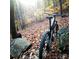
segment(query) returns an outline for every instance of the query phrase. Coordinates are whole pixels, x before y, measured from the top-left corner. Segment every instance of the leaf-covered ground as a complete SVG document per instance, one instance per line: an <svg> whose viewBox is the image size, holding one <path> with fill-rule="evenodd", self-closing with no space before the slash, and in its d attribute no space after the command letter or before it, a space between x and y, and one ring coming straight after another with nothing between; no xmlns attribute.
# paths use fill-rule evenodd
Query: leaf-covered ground
<svg viewBox="0 0 79 59"><path fill-rule="evenodd" d="M24 30L17 31L21 33L23 37L24 37L32 43L32 47L25 53L24 58L25 59L39 59L38 56L39 50L39 46L41 39L42 33L46 31L46 29L50 28L49 27L49 23L48 20L44 20L44 21L32 24L33 25L29 27ZM53 43L52 46L54 46L56 50L56 51L51 50L47 55L45 59L58 59L59 54L58 54L56 46L56 43ZM59 28L64 27L70 24L69 23L68 17L62 18L61 20L61 17L57 17L57 21L58 21Z"/></svg>

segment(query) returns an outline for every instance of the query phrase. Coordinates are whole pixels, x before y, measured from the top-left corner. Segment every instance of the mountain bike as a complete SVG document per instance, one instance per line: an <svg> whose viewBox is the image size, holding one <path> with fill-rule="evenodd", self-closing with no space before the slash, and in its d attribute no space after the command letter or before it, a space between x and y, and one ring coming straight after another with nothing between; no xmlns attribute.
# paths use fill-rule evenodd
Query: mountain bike
<svg viewBox="0 0 79 59"><path fill-rule="evenodd" d="M53 43L56 36L57 36L57 32L59 28L58 24L56 20L56 16L59 16L55 14L52 15L54 16L50 16L46 17L49 21L49 30L43 33L42 38L40 39L42 39L40 43L39 54L39 59L43 59L45 56L46 50L48 53L51 49L52 41Z"/></svg>

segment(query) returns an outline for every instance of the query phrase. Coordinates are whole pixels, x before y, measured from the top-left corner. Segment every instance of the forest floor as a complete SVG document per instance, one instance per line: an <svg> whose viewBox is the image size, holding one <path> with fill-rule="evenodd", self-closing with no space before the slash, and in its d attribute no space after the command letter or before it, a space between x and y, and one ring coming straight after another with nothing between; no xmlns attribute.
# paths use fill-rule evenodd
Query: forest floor
<svg viewBox="0 0 79 59"><path fill-rule="evenodd" d="M32 47L27 51L26 52L25 56L26 54L26 56L22 58L25 59L40 59L38 58L39 50L39 46L41 39L42 34L49 28L49 21L48 20L44 20L44 21L38 23L34 23L33 25L29 27L24 30L20 30L19 32L21 33L23 37L27 37L25 38L30 41L32 43ZM69 25L69 18L67 17L63 18L59 17L57 17L58 25L59 25L59 29L63 27L65 27ZM50 51L47 55L45 59L59 59L57 58L58 56L57 52ZM56 46L56 43L54 43L54 44L51 45L54 46L52 45Z"/></svg>

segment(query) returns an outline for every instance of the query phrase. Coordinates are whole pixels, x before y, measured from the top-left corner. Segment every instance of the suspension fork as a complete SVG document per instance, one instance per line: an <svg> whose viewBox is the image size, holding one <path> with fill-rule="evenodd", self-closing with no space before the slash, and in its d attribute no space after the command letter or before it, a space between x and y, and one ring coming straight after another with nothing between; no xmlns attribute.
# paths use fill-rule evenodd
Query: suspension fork
<svg viewBox="0 0 79 59"><path fill-rule="evenodd" d="M49 29L50 27L49 38L50 38L49 41L51 38L51 34L52 30L51 25L51 19L49 19Z"/></svg>
<svg viewBox="0 0 79 59"><path fill-rule="evenodd" d="M50 17L49 20L49 30L50 28L49 35L48 46L47 45L48 52L51 46L53 33L54 33L54 30L52 30L51 19ZM55 19L54 20L55 22ZM54 25L54 22L53 23ZM53 27L54 29L54 26Z"/></svg>
<svg viewBox="0 0 79 59"><path fill-rule="evenodd" d="M49 18L49 30L50 30L48 35L49 37L48 41L47 39L46 42L47 40L47 45L46 49L49 53L51 45L51 18Z"/></svg>

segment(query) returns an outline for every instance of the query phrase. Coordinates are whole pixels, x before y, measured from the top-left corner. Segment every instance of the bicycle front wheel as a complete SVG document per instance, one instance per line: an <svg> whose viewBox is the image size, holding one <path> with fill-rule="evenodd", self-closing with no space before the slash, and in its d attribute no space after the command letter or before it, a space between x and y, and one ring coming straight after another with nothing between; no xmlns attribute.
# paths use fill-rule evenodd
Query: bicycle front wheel
<svg viewBox="0 0 79 59"><path fill-rule="evenodd" d="M39 59L44 59L46 57L47 53L46 44L47 44L47 40L49 40L49 31L45 33L42 37L42 39L40 43L39 54Z"/></svg>

